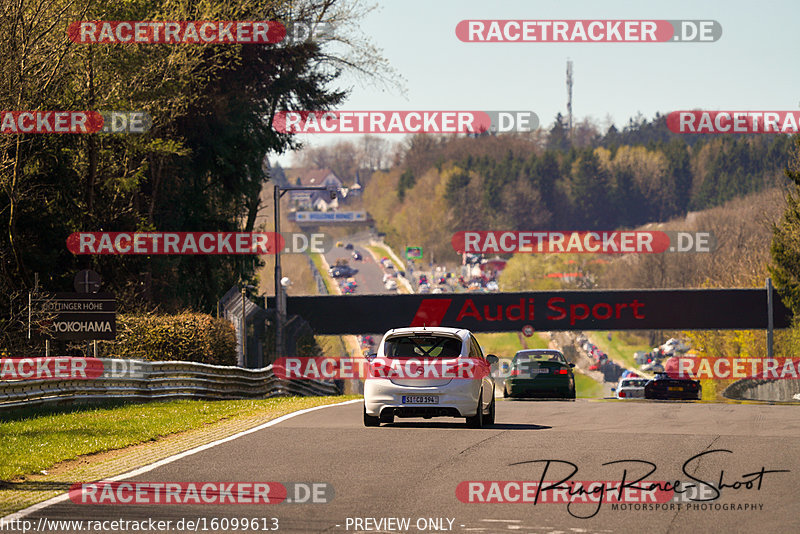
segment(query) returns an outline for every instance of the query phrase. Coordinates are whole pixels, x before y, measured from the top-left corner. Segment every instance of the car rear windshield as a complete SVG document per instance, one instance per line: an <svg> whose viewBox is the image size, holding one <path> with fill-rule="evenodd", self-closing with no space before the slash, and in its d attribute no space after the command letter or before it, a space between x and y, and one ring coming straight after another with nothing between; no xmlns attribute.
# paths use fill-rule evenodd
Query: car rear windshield
<svg viewBox="0 0 800 534"><path fill-rule="evenodd" d="M648 380L646 379L634 379L630 380L624 380L621 387L644 387Z"/></svg>
<svg viewBox="0 0 800 534"><path fill-rule="evenodd" d="M391 358L454 358L459 356L461 352L461 340L449 337L429 335L427 336L416 335L412 336L394 337L389 339L385 342L384 351L385 356Z"/></svg>
<svg viewBox="0 0 800 534"><path fill-rule="evenodd" d="M535 362L554 362L566 364L566 360L560 353L554 352L548 353L523 353L515 355L514 360L517 362L524 362L528 361Z"/></svg>

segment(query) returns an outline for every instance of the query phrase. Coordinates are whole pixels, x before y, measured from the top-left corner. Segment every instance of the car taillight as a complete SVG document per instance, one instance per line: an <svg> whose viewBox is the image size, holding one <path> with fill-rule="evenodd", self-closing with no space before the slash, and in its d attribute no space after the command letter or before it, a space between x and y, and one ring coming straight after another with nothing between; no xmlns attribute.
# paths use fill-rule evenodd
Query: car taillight
<svg viewBox="0 0 800 534"><path fill-rule="evenodd" d="M513 369L510 374L510 376L518 376L521 374L519 369Z"/></svg>
<svg viewBox="0 0 800 534"><path fill-rule="evenodd" d="M620 391L619 393L619 397L624 398L622 397L626 397L626 392L624 391Z"/></svg>
<svg viewBox="0 0 800 534"><path fill-rule="evenodd" d="M568 370L566 369L559 369L558 372L558 374L564 375L568 374Z"/></svg>

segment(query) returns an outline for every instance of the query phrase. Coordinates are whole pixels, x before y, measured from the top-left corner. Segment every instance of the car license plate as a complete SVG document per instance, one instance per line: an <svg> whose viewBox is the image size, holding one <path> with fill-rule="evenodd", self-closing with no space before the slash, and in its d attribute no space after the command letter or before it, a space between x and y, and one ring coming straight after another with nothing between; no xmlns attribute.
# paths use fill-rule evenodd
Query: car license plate
<svg viewBox="0 0 800 534"><path fill-rule="evenodd" d="M530 374L532 375L543 374L548 374L550 369L546 368L534 368L530 370Z"/></svg>
<svg viewBox="0 0 800 534"><path fill-rule="evenodd" d="M682 391L685 389L682 387L668 387L668 390L671 391Z"/></svg>
<svg viewBox="0 0 800 534"><path fill-rule="evenodd" d="M408 396L403 396L402 399L403 404L439 404L439 396L423 395L410 395Z"/></svg>

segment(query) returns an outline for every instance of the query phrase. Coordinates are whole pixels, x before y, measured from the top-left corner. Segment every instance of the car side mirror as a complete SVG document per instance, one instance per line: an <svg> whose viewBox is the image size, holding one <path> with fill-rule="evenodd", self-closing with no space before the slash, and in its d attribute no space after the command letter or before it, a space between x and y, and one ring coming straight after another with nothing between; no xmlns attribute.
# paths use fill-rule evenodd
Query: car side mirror
<svg viewBox="0 0 800 534"><path fill-rule="evenodd" d="M575 364L573 363L569 363L569 367L572 368L576 367L575 366Z"/></svg>
<svg viewBox="0 0 800 534"><path fill-rule="evenodd" d="M486 360L489 364L493 364L498 363L499 359L496 355L492 354L490 354L486 356Z"/></svg>

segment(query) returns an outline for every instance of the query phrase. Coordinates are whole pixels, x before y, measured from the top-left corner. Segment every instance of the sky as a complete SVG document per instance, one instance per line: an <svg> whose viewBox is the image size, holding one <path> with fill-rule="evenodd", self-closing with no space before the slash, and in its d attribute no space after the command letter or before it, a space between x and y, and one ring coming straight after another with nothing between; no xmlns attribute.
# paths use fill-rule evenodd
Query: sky
<svg viewBox="0 0 800 534"><path fill-rule="evenodd" d="M577 122L588 116L604 128L609 118L619 129L639 113L648 118L681 109L736 110L797 110L800 105L800 71L797 67L800 48L800 3L796 0L752 2L736 1L597 1L575 0L570 2L513 0L500 2L439 0L388 0L376 2L378 8L363 19L359 28L404 79L405 93L345 76L339 87L351 88L351 94L339 110L533 110L546 128L558 112L566 114L566 61L573 60L573 114ZM574 19L716 20L723 28L718 42L684 43L461 43L454 30L459 21L467 19L557 20ZM360 137L346 134L301 135L300 139L310 147ZM283 166L292 162L291 152L277 158ZM403 140L401 134L384 136L393 141Z"/></svg>

